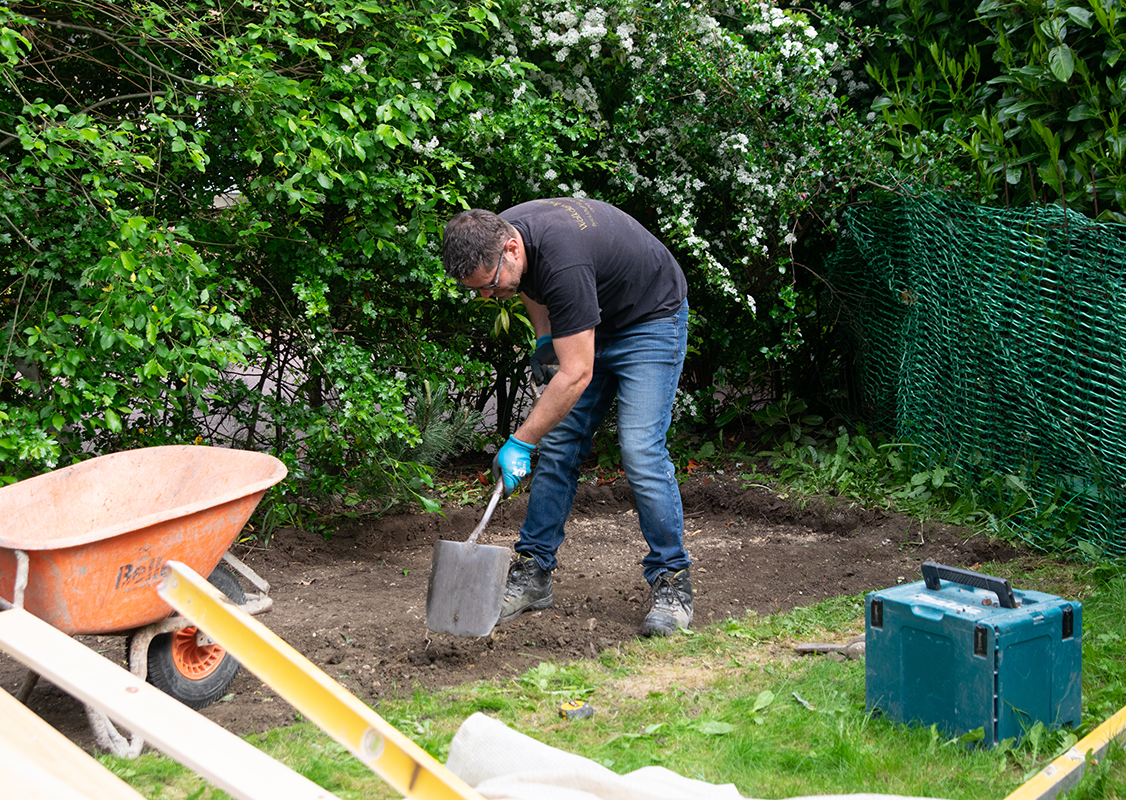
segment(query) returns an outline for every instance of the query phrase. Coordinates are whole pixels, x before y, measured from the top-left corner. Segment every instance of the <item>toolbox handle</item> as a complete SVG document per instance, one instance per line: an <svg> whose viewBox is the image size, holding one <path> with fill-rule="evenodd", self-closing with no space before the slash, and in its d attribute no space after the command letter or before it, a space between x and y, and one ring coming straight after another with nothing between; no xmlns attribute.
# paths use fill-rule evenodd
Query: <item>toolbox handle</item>
<svg viewBox="0 0 1126 800"><path fill-rule="evenodd" d="M1005 608L1017 608L1012 589L1008 580L972 571L941 565L931 561L926 561L921 566L923 578L927 588L931 590L937 590L941 588L941 579L994 592L997 596L1001 606Z"/></svg>

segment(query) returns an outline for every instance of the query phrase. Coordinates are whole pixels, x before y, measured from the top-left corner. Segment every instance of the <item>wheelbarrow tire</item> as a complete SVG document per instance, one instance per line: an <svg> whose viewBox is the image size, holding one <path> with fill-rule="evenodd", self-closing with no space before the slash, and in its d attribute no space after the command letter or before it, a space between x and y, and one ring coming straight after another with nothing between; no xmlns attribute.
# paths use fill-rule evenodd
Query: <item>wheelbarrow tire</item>
<svg viewBox="0 0 1126 800"><path fill-rule="evenodd" d="M197 710L207 707L224 696L239 671L240 665L224 648L217 644L201 646L196 643L197 629L193 626L179 631L154 637L148 651L148 681L189 707ZM223 565L218 565L207 580L238 605L245 604L245 593L236 576Z"/></svg>

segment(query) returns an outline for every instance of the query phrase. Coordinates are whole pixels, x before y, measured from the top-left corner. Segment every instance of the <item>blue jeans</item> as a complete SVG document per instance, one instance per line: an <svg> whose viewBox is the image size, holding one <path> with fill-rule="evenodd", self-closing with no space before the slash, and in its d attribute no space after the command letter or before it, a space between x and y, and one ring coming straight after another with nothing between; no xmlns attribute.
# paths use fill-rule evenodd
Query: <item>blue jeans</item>
<svg viewBox="0 0 1126 800"><path fill-rule="evenodd" d="M640 529L650 549L642 563L646 580L652 583L661 572L685 569L691 562L683 546L683 511L679 488L666 443L674 399L686 352L688 307L686 300L675 315L635 325L608 335L596 335L593 379L567 416L540 441L538 461L531 480L528 509L515 550L522 555L532 556L542 569L553 570L557 563L555 553L565 538L564 526L574 501L581 464L590 453L593 436L616 396L618 400L618 432L624 470L637 502Z"/></svg>

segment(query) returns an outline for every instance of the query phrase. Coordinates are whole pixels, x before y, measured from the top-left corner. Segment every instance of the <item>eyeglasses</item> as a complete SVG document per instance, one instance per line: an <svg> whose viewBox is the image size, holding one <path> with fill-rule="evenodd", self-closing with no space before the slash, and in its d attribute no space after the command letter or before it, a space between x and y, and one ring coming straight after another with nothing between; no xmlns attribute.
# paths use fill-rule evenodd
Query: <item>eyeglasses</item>
<svg viewBox="0 0 1126 800"><path fill-rule="evenodd" d="M501 268L503 264L504 252L504 247L502 247L500 258L492 280L488 283L481 286L473 287L464 287L469 290L476 292L492 290L499 286L500 274Z"/></svg>

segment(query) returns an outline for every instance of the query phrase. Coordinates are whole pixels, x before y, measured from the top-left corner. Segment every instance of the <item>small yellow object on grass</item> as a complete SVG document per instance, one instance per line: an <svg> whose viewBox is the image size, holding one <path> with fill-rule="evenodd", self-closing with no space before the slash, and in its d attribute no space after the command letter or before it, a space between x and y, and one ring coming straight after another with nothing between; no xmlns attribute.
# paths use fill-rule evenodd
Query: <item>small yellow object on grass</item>
<svg viewBox="0 0 1126 800"><path fill-rule="evenodd" d="M594 712L593 707L583 701L577 700L563 702L559 708L559 715L563 718L569 720L590 718Z"/></svg>

